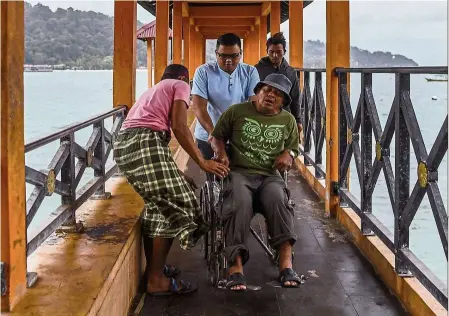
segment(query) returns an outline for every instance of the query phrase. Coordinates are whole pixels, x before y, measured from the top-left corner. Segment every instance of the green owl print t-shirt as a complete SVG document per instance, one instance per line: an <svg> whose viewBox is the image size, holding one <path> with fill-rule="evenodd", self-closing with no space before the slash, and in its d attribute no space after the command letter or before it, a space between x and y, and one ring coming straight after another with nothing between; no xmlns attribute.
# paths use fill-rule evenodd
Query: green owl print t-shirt
<svg viewBox="0 0 449 316"><path fill-rule="evenodd" d="M232 105L224 112L219 119L212 133L213 136L226 142L229 140L231 150L230 157L230 164L231 170L238 170L244 172L271 175L277 172L273 166L277 156L287 150L291 150L298 156L299 138L298 131L295 119L289 112L282 110L279 114L271 116L260 114L256 109L255 105L249 102Z"/></svg>

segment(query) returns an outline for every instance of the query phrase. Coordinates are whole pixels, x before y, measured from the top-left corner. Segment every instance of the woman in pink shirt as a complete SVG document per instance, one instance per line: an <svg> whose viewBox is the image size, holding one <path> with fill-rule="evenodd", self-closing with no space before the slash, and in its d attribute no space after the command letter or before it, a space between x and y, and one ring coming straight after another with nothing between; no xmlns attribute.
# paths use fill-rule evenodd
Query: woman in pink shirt
<svg viewBox="0 0 449 316"><path fill-rule="evenodd" d="M114 143L114 158L121 171L145 203L142 224L142 233L147 264L146 274L147 278L146 291L151 295L164 295L189 293L197 288L192 282L176 281L174 277L180 272L176 267L164 265L174 238L178 236L182 249L190 249L208 229L208 225L203 219L197 199L191 186L196 186L178 168L171 155L169 143L172 130L179 144L204 171L215 174L220 177L226 176L229 170L226 166L211 160L205 160L195 144L187 123L187 112L190 97L189 76L187 68L177 64L167 66L160 82L143 93L130 110Z"/></svg>

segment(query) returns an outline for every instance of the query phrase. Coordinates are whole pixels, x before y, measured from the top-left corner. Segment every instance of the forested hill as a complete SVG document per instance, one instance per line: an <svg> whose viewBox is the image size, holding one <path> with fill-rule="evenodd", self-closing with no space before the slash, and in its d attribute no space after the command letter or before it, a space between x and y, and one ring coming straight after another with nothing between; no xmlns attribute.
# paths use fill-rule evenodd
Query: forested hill
<svg viewBox="0 0 449 316"><path fill-rule="evenodd" d="M91 11L82 11L69 8L67 10L59 8L54 12L48 7L41 4L33 6L26 2L25 7L25 31L26 35L25 48L25 64L48 64L52 65L65 64L70 67L77 66L86 69L111 69L113 62L113 18L104 14ZM146 46L141 40L137 42L138 53L138 66L146 65ZM140 21L136 21L139 28L143 25Z"/></svg>
<svg viewBox="0 0 449 316"><path fill-rule="evenodd" d="M70 8L66 10L59 8L54 12L47 6L40 4L33 6L26 2L25 10L26 41L25 64L44 64L55 65L64 64L69 67L81 67L85 69L112 69L113 59L113 18L104 14L91 11L81 11ZM351 67L368 67L417 66L414 61L402 55L394 55L388 52L376 52L372 53L355 47L351 47ZM304 46L305 67L325 67L325 43L318 41L305 41ZM146 66L146 45L141 41L137 41L138 59L138 66ZM207 60L215 59L214 49L215 43L210 43L207 50ZM138 29L143 25L140 21L136 21Z"/></svg>

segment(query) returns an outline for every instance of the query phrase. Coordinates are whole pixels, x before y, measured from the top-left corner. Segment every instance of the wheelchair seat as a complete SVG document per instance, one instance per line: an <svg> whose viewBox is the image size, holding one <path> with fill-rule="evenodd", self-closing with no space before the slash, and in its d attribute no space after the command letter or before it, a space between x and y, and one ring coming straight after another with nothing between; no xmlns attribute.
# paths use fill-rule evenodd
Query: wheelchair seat
<svg viewBox="0 0 449 316"><path fill-rule="evenodd" d="M208 270L208 276L210 283L214 286L221 288L226 288L226 281L227 261L224 254L225 245L224 226L218 214L219 210L223 203L223 180L213 175L206 176L206 181L200 192L200 206L205 220L211 225L211 229L203 238L202 248L203 254L207 264ZM264 250L273 265L279 266L279 258L276 250L271 247L270 237L265 223L264 235L262 227L259 235L254 228L250 225L250 232ZM287 185L288 173L284 172L281 176ZM294 203L290 198L289 203L294 207Z"/></svg>

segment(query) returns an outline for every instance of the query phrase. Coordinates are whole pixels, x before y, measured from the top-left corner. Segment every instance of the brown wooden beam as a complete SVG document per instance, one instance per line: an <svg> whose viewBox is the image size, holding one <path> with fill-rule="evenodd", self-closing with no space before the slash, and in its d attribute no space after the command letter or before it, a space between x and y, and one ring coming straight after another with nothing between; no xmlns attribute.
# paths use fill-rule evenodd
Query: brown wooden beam
<svg viewBox="0 0 449 316"><path fill-rule="evenodd" d="M292 67L303 68L303 1L299 0L300 1L291 1L289 7L289 62Z"/></svg>
<svg viewBox="0 0 449 316"><path fill-rule="evenodd" d="M156 27L155 50L155 83L158 83L160 81L165 69L168 64L168 51L169 29L169 2L164 0L158 0L156 3Z"/></svg>
<svg viewBox="0 0 449 316"><path fill-rule="evenodd" d="M226 32L204 32L206 33L201 33L203 37L204 37L207 39L212 39L216 40L219 36L223 35ZM237 32L232 32L241 38L242 39L246 37L248 35L249 31L235 31Z"/></svg>
<svg viewBox="0 0 449 316"><path fill-rule="evenodd" d="M173 57L173 63L177 64L181 64L182 56L182 2L178 1L173 1L173 16L172 21L173 25L172 29L173 29L172 47Z"/></svg>
<svg viewBox="0 0 449 316"><path fill-rule="evenodd" d="M137 5L136 1L114 1L114 51L113 60L114 64L113 75L113 106L125 105L130 108L133 104L135 99L136 54L136 37Z"/></svg>
<svg viewBox="0 0 449 316"><path fill-rule="evenodd" d="M215 6L193 7L189 7L190 16L195 18L199 17L216 18L242 17L256 17L261 15L261 5L234 6L230 5L228 6Z"/></svg>
<svg viewBox="0 0 449 316"><path fill-rule="evenodd" d="M195 18L193 23L197 26L249 26L255 24L255 19L253 18L222 18L218 19L214 18Z"/></svg>
<svg viewBox="0 0 449 316"><path fill-rule="evenodd" d="M190 27L189 18L184 17L183 20L183 44L184 50L183 48L184 54L183 58L184 66L186 66L189 70L189 74L192 79L193 75L193 74L191 70L190 63L190 46L191 48L190 41Z"/></svg>
<svg viewBox="0 0 449 316"><path fill-rule="evenodd" d="M189 6L187 2L188 1L182 1L182 16L185 17L189 17L190 13L189 12Z"/></svg>
<svg viewBox="0 0 449 316"><path fill-rule="evenodd" d="M223 26L219 27L208 27L203 26L201 27L196 27L197 31L202 32L200 33L212 31L215 32L229 33L237 32L242 31L251 31L251 26L231 26L227 27Z"/></svg>
<svg viewBox="0 0 449 316"><path fill-rule="evenodd" d="M26 233L26 211L24 129L24 45L25 41L24 30L24 1L1 1L0 6L0 34L1 60L0 65L1 109L1 170L0 174L1 182L1 261L5 264L6 292L1 298L1 311L10 311L19 301L25 295L26 289L27 258L26 253L27 242Z"/></svg>
<svg viewBox="0 0 449 316"><path fill-rule="evenodd" d="M261 16L267 16L271 11L271 2L269 1L265 1L262 3L261 10Z"/></svg>
<svg viewBox="0 0 449 316"><path fill-rule="evenodd" d="M267 16L263 16L260 18L259 35L260 54L261 58L262 56L266 56L267 52L266 50L267 32Z"/></svg>
<svg viewBox="0 0 449 316"><path fill-rule="evenodd" d="M270 23L270 32L272 37L275 33L276 33L280 32L281 16L280 17L281 11L280 1L271 1Z"/></svg>
<svg viewBox="0 0 449 316"><path fill-rule="evenodd" d="M339 169L339 120L338 97L339 93L338 88L338 79L334 72L335 67L350 67L350 52L349 1L327 1L326 6L326 108L326 190L325 209L331 216L335 216L339 205L338 196L332 195L332 182L338 183Z"/></svg>

